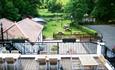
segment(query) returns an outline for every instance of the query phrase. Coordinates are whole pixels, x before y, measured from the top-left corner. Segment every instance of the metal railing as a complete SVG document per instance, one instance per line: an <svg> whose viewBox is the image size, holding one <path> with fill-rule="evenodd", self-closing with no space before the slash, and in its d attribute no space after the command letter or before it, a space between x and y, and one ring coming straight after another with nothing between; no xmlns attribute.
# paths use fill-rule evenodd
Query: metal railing
<svg viewBox="0 0 115 70"><path fill-rule="evenodd" d="M88 42L65 42L67 43L59 42L34 42L33 44L29 43L13 43L13 46L19 51L23 54L60 54L64 55L69 54L96 54L97 52L97 44L92 43Z"/></svg>

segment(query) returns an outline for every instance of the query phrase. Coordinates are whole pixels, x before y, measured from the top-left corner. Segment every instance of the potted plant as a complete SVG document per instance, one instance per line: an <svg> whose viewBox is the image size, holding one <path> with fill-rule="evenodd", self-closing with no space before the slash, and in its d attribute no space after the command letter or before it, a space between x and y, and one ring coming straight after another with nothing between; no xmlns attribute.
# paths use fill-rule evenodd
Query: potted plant
<svg viewBox="0 0 115 70"><path fill-rule="evenodd" d="M53 51L57 51L58 46L54 45L53 45L51 49Z"/></svg>

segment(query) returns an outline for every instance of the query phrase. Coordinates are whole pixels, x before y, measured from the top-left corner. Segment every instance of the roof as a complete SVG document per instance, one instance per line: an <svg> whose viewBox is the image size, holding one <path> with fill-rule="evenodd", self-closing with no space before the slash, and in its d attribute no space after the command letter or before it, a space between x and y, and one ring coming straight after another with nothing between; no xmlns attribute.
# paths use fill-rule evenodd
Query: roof
<svg viewBox="0 0 115 70"><path fill-rule="evenodd" d="M20 39L24 38L22 39L26 38L22 32L21 31L17 24L15 22L14 26L7 31L8 33L9 40L10 39L14 38L17 39L17 38Z"/></svg>
<svg viewBox="0 0 115 70"><path fill-rule="evenodd" d="M3 27L3 32L7 30L14 25L14 22L9 20L5 18L1 18L3 19L0 19L0 23L2 23Z"/></svg>
<svg viewBox="0 0 115 70"><path fill-rule="evenodd" d="M35 22L28 18L22 20L18 22L17 21L19 28L20 26L20 30L24 33L22 34L26 35L26 38L30 39L28 40L32 42L36 42L36 40L37 40L39 35L41 32L43 28L43 25L39 24L36 22Z"/></svg>
<svg viewBox="0 0 115 70"><path fill-rule="evenodd" d="M7 38L7 35L5 34L8 34L8 38L10 39L15 38L21 38L19 39L25 38L30 40L28 41L35 42L38 38L38 37L41 32L43 28L43 25L39 24L36 22L32 21L32 20L27 18L22 20L17 23L9 20L5 18L1 19L0 18L0 22L4 25L3 26L4 37Z"/></svg>
<svg viewBox="0 0 115 70"><path fill-rule="evenodd" d="M7 35L5 34L8 34L8 37L10 39L14 38L12 39L21 38L19 39L24 38L25 38L24 35L20 30L16 23L5 18L1 18L3 19L0 19L0 24L1 22L3 26L4 38L4 39L7 38Z"/></svg>

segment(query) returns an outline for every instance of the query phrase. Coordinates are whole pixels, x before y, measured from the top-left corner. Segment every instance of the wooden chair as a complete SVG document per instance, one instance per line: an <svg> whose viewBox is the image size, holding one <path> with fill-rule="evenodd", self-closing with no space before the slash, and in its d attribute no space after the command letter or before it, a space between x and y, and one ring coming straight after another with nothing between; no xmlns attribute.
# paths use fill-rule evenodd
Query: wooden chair
<svg viewBox="0 0 115 70"><path fill-rule="evenodd" d="M0 60L0 70L4 70L4 61L1 57Z"/></svg>
<svg viewBox="0 0 115 70"><path fill-rule="evenodd" d="M39 58L36 60L38 63L37 67L38 69L39 70L45 70L46 68L46 59L44 58Z"/></svg>
<svg viewBox="0 0 115 70"><path fill-rule="evenodd" d="M46 64L46 60L42 58L40 59L38 59L39 65L45 65Z"/></svg>
<svg viewBox="0 0 115 70"><path fill-rule="evenodd" d="M3 62L3 60L4 59L0 58L0 64L4 63Z"/></svg>
<svg viewBox="0 0 115 70"><path fill-rule="evenodd" d="M57 58L51 58L49 59L50 65L56 65L57 63Z"/></svg>
<svg viewBox="0 0 115 70"><path fill-rule="evenodd" d="M12 70L15 70L15 66L14 62L15 64L15 59L11 57L9 58L5 58L6 64L7 62L6 70L9 70L9 65L13 65L12 69L13 68ZM10 70L11 70L11 69L10 68Z"/></svg>
<svg viewBox="0 0 115 70"><path fill-rule="evenodd" d="M50 69L53 70L58 70L58 67L57 64L58 66L57 62L58 62L57 58L50 58L49 61L50 65Z"/></svg>

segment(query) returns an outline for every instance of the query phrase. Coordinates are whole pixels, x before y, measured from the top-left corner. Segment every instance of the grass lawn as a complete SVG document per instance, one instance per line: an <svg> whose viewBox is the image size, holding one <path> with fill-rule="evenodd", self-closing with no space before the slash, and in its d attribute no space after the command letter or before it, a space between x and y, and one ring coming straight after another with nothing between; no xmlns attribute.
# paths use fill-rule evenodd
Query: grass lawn
<svg viewBox="0 0 115 70"><path fill-rule="evenodd" d="M46 9L41 9L39 13L41 16L42 17L47 21L47 23L44 27L43 34L46 38L53 38L53 33L60 32L68 33L72 33L76 32L77 34L77 32L81 33L85 33L87 32L83 32L75 27L69 27L71 28L71 32L68 32L64 30L64 26L66 25L70 25L71 21L72 20L64 19L63 17L63 13L52 13L50 12Z"/></svg>

